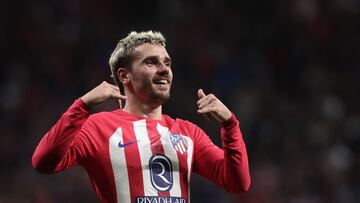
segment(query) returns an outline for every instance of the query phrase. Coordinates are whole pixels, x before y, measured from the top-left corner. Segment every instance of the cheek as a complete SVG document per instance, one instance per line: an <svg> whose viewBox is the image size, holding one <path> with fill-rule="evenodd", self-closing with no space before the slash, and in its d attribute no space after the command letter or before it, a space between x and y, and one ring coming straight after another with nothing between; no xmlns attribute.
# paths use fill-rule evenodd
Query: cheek
<svg viewBox="0 0 360 203"><path fill-rule="evenodd" d="M136 71L138 72L133 72L133 80L137 82L141 82L145 80L147 80L147 76L146 72L142 71Z"/></svg>
<svg viewBox="0 0 360 203"><path fill-rule="evenodd" d="M173 73L170 69L169 75L171 79L172 82L173 77Z"/></svg>
<svg viewBox="0 0 360 203"><path fill-rule="evenodd" d="M152 84L152 79L151 75L145 72L140 72L142 73L139 73L136 79L138 84L143 88L146 89L146 88L150 88Z"/></svg>

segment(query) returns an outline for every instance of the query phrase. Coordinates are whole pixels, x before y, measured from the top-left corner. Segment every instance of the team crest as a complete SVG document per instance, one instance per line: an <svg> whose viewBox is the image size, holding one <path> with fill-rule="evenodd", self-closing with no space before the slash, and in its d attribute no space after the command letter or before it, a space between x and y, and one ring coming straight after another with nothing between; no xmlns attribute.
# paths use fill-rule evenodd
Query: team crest
<svg viewBox="0 0 360 203"><path fill-rule="evenodd" d="M175 150L181 153L182 154L183 154L187 151L188 147L186 140L184 139L182 135L178 134L170 134L170 140Z"/></svg>

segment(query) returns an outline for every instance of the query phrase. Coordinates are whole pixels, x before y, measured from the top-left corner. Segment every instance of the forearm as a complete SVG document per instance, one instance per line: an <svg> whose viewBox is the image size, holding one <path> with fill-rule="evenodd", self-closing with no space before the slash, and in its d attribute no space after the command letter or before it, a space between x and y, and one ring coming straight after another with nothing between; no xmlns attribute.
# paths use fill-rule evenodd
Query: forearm
<svg viewBox="0 0 360 203"><path fill-rule="evenodd" d="M78 99L73 103L57 122L45 135L40 142L36 148L32 158L32 164L34 168L40 172L46 173L50 173L57 172L63 169L63 168L72 164L74 155L74 151L69 150L77 133L78 133L81 128L82 124L85 122L89 115L86 106L82 100ZM68 157L67 155L72 155Z"/></svg>
<svg viewBox="0 0 360 203"><path fill-rule="evenodd" d="M248 157L245 144L239 127L239 123L234 115L232 115L231 119L225 123L222 124L221 134L222 138L222 142L224 154L223 171L223 180L224 186L228 191L233 192L241 192L248 191L250 184L250 177L248 161Z"/></svg>
<svg viewBox="0 0 360 203"><path fill-rule="evenodd" d="M250 178L247 153L245 144L242 137L239 127L239 123L233 114L230 119L226 123L222 123L221 133L222 145L222 150L214 145L209 138L201 129L197 128L199 130L194 132L197 134L194 163L194 171L211 180L229 192L238 193L248 191L250 184Z"/></svg>

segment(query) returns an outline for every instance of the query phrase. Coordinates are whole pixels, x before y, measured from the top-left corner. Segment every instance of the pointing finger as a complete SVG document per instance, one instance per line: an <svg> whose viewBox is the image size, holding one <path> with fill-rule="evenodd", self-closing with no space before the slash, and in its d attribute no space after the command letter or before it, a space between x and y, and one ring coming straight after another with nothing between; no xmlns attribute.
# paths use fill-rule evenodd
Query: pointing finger
<svg viewBox="0 0 360 203"><path fill-rule="evenodd" d="M126 100L127 98L127 96L126 95L122 95L119 93L114 93L113 96L113 98Z"/></svg>
<svg viewBox="0 0 360 203"><path fill-rule="evenodd" d="M199 89L198 92L198 96L199 100L197 101L197 105L199 105L205 101L207 100L209 95L205 95L204 91L201 89Z"/></svg>
<svg viewBox="0 0 360 203"><path fill-rule="evenodd" d="M200 99L206 96L203 90L201 89L198 90L198 95L199 99Z"/></svg>
<svg viewBox="0 0 360 203"><path fill-rule="evenodd" d="M118 108L121 109L122 107L122 101L120 99L116 99L115 101Z"/></svg>
<svg viewBox="0 0 360 203"><path fill-rule="evenodd" d="M118 108L122 109L123 107L123 101L124 103L127 98L127 96L119 94L120 93L117 93L112 97L115 98L116 103L118 107Z"/></svg>
<svg viewBox="0 0 360 203"><path fill-rule="evenodd" d="M207 97L206 96L203 90L201 89L198 90L198 95L199 101L197 103L199 106L202 102L203 103L204 100L206 100L208 99L203 97ZM211 115L208 113L202 113L205 118L209 121L211 120ZM198 110L198 113L200 113L202 112Z"/></svg>

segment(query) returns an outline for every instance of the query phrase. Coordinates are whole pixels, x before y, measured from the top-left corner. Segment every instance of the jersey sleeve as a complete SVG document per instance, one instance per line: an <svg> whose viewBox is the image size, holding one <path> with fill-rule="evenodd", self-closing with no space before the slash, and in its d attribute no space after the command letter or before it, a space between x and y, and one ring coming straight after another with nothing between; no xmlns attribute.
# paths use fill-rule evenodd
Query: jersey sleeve
<svg viewBox="0 0 360 203"><path fill-rule="evenodd" d="M250 183L250 177L248 161L248 157L245 144L239 127L239 123L234 114L233 114L230 120L225 123L222 123L221 133L222 149L219 148L211 142L210 138L198 127L195 128L196 133L195 143L194 166L194 171L203 176L211 180L225 189L229 192L237 193L249 191Z"/></svg>
<svg viewBox="0 0 360 203"><path fill-rule="evenodd" d="M75 144L75 140L77 136L80 136L86 132L82 128L83 124L85 123L88 118L90 114L86 105L81 99L77 99L66 111L57 122L44 136L39 143L35 150L32 158L32 162L33 168L40 172L45 173L53 173L61 171L67 168L72 167L78 164L79 158L83 152L80 147Z"/></svg>

